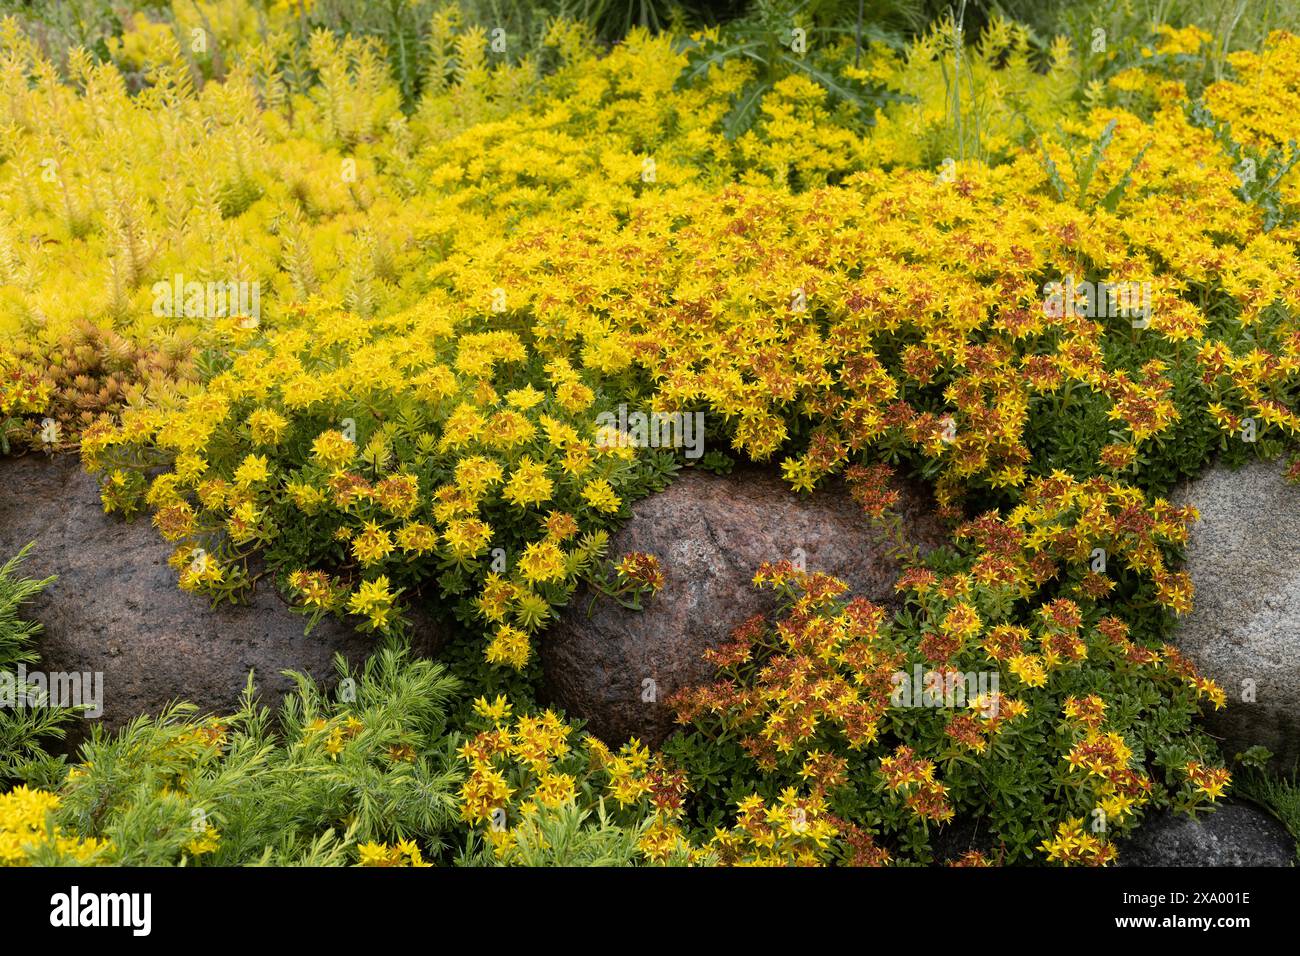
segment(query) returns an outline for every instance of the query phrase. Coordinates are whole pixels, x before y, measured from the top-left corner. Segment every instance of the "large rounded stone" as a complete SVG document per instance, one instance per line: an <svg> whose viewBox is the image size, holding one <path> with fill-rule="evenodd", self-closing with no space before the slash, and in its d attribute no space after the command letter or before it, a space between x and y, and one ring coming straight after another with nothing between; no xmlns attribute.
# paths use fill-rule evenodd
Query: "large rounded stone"
<svg viewBox="0 0 1300 956"><path fill-rule="evenodd" d="M1300 490L1284 481L1281 463L1254 462L1236 471L1218 465L1180 490L1176 498L1199 509L1201 520L1192 529L1187 550L1187 567L1196 589L1193 610L1178 628L1176 642L1203 674L1221 684L1229 702L1224 710L1207 714L1206 728L1221 739L1227 757L1260 743L1276 754L1282 767L1291 767L1300 756L1300 584Z"/></svg>
<svg viewBox="0 0 1300 956"><path fill-rule="evenodd" d="M45 626L37 648L41 660L30 671L102 674L102 723L112 730L140 713L157 714L170 700L187 700L210 712L234 708L252 670L263 702L274 705L292 685L280 672L294 669L327 681L334 676L333 656L339 651L354 662L362 660L375 641L334 620L325 620L304 637L305 618L292 613L268 583L255 588L250 605L210 608L207 600L179 591L174 572L166 563L172 548L151 526L147 516L128 522L102 512L95 480L82 471L75 458L34 456L0 461L0 556L7 560L33 539L37 543L22 567L23 576L42 578L56 574L59 579L28 605L25 614Z"/></svg>
<svg viewBox="0 0 1300 956"><path fill-rule="evenodd" d="M702 654L724 642L733 628L753 615L773 611L775 596L752 586L753 575L761 562L787 559L846 579L854 594L883 604L895 601L893 586L900 569L883 534L873 529L843 485L833 484L802 497L791 492L778 477L758 468L743 468L726 477L689 470L663 492L635 504L631 521L613 536L609 554L615 558L628 551L645 551L658 557L667 583L638 613L602 596L588 615L592 595L579 592L559 620L542 636L541 651L547 697L571 716L587 719L588 729L612 744L634 737L656 745L673 730L673 716L664 702L675 691L711 680L715 673ZM944 526L933 514L926 494L908 487L899 506L911 539L926 548L944 541Z"/></svg>
<svg viewBox="0 0 1300 956"><path fill-rule="evenodd" d="M1293 866L1297 863L1296 843L1284 826L1266 812L1250 804L1229 800L1212 812L1194 818L1166 811L1144 822L1119 850L1118 863L1123 866L1148 867L1234 866L1261 866L1280 867Z"/></svg>

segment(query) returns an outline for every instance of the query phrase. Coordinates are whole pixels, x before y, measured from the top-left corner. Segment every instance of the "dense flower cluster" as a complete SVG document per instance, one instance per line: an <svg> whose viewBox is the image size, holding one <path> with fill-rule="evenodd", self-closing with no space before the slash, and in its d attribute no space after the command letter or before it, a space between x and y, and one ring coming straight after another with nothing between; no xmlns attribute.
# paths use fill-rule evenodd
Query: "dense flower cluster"
<svg viewBox="0 0 1300 956"><path fill-rule="evenodd" d="M362 843L358 848L360 861L357 866L368 867L426 867L431 865L424 860L420 847L413 841L406 840L392 846L382 843Z"/></svg>
<svg viewBox="0 0 1300 956"><path fill-rule="evenodd" d="M648 863L663 863L677 857L699 857L678 826L687 790L685 775L671 769L635 739L613 752L594 736L570 743L574 729L549 710L535 716L513 716L511 706L502 696L491 702L481 698L475 702L476 715L489 725L458 750L469 770L460 792L460 813L466 822L479 829L498 857L508 861L516 849L522 823L541 812L579 803L599 804L603 814L606 802L629 820L641 821L644 828L637 843L637 851Z"/></svg>
<svg viewBox="0 0 1300 956"><path fill-rule="evenodd" d="M55 794L20 786L0 796L0 866L29 866L34 858L45 865L94 865L112 847L97 838L80 839L67 833L51 822L50 817L59 805L59 798Z"/></svg>
<svg viewBox="0 0 1300 956"><path fill-rule="evenodd" d="M816 795L802 797L792 788L787 788L770 807L762 797L754 795L739 801L736 824L729 830L719 829L708 844L709 848L717 852L720 865L748 866L819 865L828 860L831 840L839 832L825 812L824 801Z"/></svg>
<svg viewBox="0 0 1300 956"><path fill-rule="evenodd" d="M968 811L988 822L999 855L1014 859L1037 849L1054 861L1107 863L1113 856L1109 835L1128 831L1159 786L1159 800L1189 811L1222 795L1228 772L1192 757L1162 787L1152 779L1136 749L1174 748L1194 755L1214 752L1186 732L1200 697L1222 707L1224 693L1169 646L1152 650L1131 643L1124 621L1101 614L1096 595L1039 603L1029 626L1018 621L1007 598L1036 593L1027 562L989 580L978 573L983 564L1011 553L992 533L1008 526L993 521L969 549L971 572L940 576L920 564L904 575L899 587L909 593L909 612L895 616L860 598L844 599L845 583L820 573L802 572L786 562L761 567L755 581L776 588L786 599L787 611L773 629L759 616L736 629L733 641L708 654L720 671L717 682L675 695L678 721L698 728L684 759L707 759L708 741L735 739L744 758L794 801L795 785L811 788L807 811L827 814L817 845L796 856L808 863L854 846L890 857L884 847ZM1000 819L1011 767L1023 781L1039 773L1055 781L1067 796L1038 804L1041 846L1024 843L1021 819L1004 828ZM1167 724L1158 731L1128 715L1111 722L1107 694L1089 689L1122 688L1162 709ZM879 799L869 799L850 782L876 778ZM1101 824L1085 834L1076 826L1080 813ZM1055 721L1060 727L1044 742L1042 729Z"/></svg>
<svg viewBox="0 0 1300 956"><path fill-rule="evenodd" d="M384 635L404 630L417 604L443 601L466 632L485 687L536 673L536 639L582 583L633 608L666 584L653 555L606 556L609 532L680 466L670 448L644 447L600 422L615 407L704 418L710 450L777 464L792 489L807 493L841 473L870 519L889 520L891 465L929 478L955 533L940 561L907 563L895 609L845 598L841 581L778 563L757 572L789 605L775 627L756 619L713 655L720 679L679 697L680 717L746 780L724 793L691 791L692 761L578 737L559 715L484 697L474 707L484 728L463 744L459 815L502 859L523 858L535 818L572 807L633 828L643 860L876 864L931 859L927 833L962 813L981 813L1004 843L956 856L963 866L1038 856L1065 863L1108 863L1111 841L1151 805L1193 810L1228 785L1211 747L1186 727L1201 700L1220 708L1225 694L1152 632L1192 606L1191 582L1174 561L1194 514L1162 496L1214 452L1276 454L1299 437L1300 177L1287 163L1300 112L1300 38L1279 31L1210 85L1190 82L1209 37L1197 29L1156 28L1139 61L1080 88L1083 55L1058 38L1040 59L1026 29L996 18L969 48L950 19L899 51L873 43L856 62L846 42L825 52L827 70L903 94L863 125L803 72L774 78L748 131L728 137L725 119L760 67L734 56L689 79L680 44L639 30L606 52L578 23L550 23L536 59L489 58L485 34L442 9L429 28L434 67L409 111L375 41L320 32L292 52L293 5L276 4L263 22L232 2L215 27L232 61L202 85L172 32L138 15L101 61L79 48L58 65L9 18L0 32L0 442L77 444L110 512L150 511L184 590L233 600L270 575L312 623L334 613ZM353 714L308 719L290 742L300 758L405 776L411 741L387 741ZM922 672L918 695L945 699L965 674L998 676L957 708L900 704L898 673ZM421 864L420 848L398 833L358 845L365 865ZM198 745L164 795L179 814L194 770L223 756L220 740ZM212 859L227 851L223 831L205 823L166 853Z"/></svg>
<svg viewBox="0 0 1300 956"><path fill-rule="evenodd" d="M598 440L595 420L609 382L649 380L657 410L706 410L737 451L759 460L778 454L792 488L807 489L866 454L909 452L935 472L942 502L985 488L1015 496L1048 467L1033 445L1042 414L1108 419L1081 468L1108 477L1107 495L1163 527L1165 506L1127 486L1143 460L1192 414L1235 436L1249 417L1262 438L1300 431L1285 400L1300 360L1300 337L1286 317L1299 283L1291 233L1264 230L1263 213L1240 195L1230 160L1210 131L1192 123L1179 90L1164 84L1152 119L1102 105L1062 127L1069 138L1011 152L1000 166L963 160L949 178L905 166L851 170L839 185L798 191L751 177L717 188L712 175L673 159L696 134L677 123L668 137L662 114L725 99L726 70L708 90L671 91L676 59L664 41L641 37L555 80L553 112L518 111L492 131L476 126L408 161L439 187L393 210L397 184L378 171L364 180L377 194L361 211L372 247L365 296L277 293L270 325L215 318L202 332L229 360L192 397L131 407L117 426L93 425L83 436L82 453L91 469L174 465L146 493L162 532L177 543L183 586L216 593L239 587L244 574L223 569L296 529L294 547L273 555L286 572L343 572L327 586L331 609L350 611L382 631L399 618L399 594L434 568L445 592L478 587L490 662L520 669L529 659L528 641L596 557L599 530L623 513L638 449ZM1107 314L1106 296L1051 302L1044 282L1145 284L1149 318ZM555 137L555 124L610 142L578 156L555 146L531 163L528 144ZM507 159L569 186L546 202L501 164ZM1185 611L1190 591L1147 550L1167 605ZM1071 151L1102 135L1110 145L1087 176L1070 164ZM417 295L390 277L432 254L426 290ZM1192 407L1176 374L1196 366L1212 401ZM660 138L651 178L621 142ZM632 69L642 92L603 102ZM1237 335L1268 314L1267 327L1239 352ZM10 57L28 63L36 54L12 36ZM235 219L251 229L265 196ZM806 443L791 442L794 427L811 429ZM774 117L782 86L765 107Z"/></svg>

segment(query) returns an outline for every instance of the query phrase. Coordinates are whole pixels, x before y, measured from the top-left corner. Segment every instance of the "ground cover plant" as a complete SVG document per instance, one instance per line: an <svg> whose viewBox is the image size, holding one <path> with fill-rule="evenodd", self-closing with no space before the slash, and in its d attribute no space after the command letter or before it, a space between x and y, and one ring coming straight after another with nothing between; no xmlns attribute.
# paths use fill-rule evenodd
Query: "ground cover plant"
<svg viewBox="0 0 1300 956"><path fill-rule="evenodd" d="M11 863L362 865L1106 864L1150 813L1204 813L1231 788L1230 760L1196 722L1227 699L1171 642L1195 595L1179 560L1195 510L1170 503L1171 490L1212 462L1286 458L1296 479L1300 372L1300 24L1285 3L1224 20L1205 7L1063 4L1056 14L891 7L857 21L853 4L757 2L750 8L599 4L485 14L471 4L391 3L389 18L345 3L126 4L114 22L22 12L0 23L0 427L5 454L76 454L100 482L104 510L153 524L172 544L178 587L221 603L273 586L313 625L334 615L373 635L375 656L327 689L304 678L276 715L248 701L233 715L174 708L52 759L32 742L58 727L0 724L0 862ZM540 705L538 644L583 587L633 607L668 598L654 555L610 552L609 535L694 461L670 449L636 447L608 423L619 409L705 416L709 467L768 462L800 496L846 479L870 524L896 529L897 479L925 481L950 529L947 547L906 557L898 610L844 596L844 582L772 557L753 582L780 595L780 613L744 624L711 658L718 678L675 697L680 730L660 749L585 734L579 718ZM901 706L893 675L918 671L930 682L996 670L1000 688L956 709ZM413 656L404 643L426 613L452 636L433 662ZM0 646L27 655L29 630L5 604L1 575ZM980 833L956 850L944 838L974 820Z"/></svg>
<svg viewBox="0 0 1300 956"><path fill-rule="evenodd" d="M39 772L36 764L45 761L45 746L62 737L70 714L58 708L50 707L40 688L26 681L20 668L37 665L36 640L41 630L40 625L25 619L21 607L49 584L50 580L35 580L19 576L21 564L27 553L26 549L0 567L0 691L7 706L0 712L0 778L7 782ZM15 706L21 697L25 706Z"/></svg>

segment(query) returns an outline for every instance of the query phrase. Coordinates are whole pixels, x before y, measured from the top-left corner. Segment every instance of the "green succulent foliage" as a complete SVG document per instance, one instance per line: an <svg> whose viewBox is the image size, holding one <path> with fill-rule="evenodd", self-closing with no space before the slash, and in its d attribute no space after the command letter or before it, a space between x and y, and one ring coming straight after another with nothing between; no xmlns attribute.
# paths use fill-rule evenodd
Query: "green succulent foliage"
<svg viewBox="0 0 1300 956"><path fill-rule="evenodd" d="M311 31L323 27L338 35L373 36L381 39L387 52L390 68L405 103L413 103L419 94L427 58L425 39L430 17L438 5L427 0L374 0L367 2L352 0L318 0L299 19L299 30L303 47Z"/></svg>
<svg viewBox="0 0 1300 956"><path fill-rule="evenodd" d="M1272 29L1293 29L1300 20L1300 4L1295 0L970 0L971 14L981 19L996 11L1031 28L1039 45L1045 49L1055 36L1064 35L1081 55L1085 83L1104 79L1140 62L1171 68L1195 93L1208 81L1221 79L1231 71L1226 56L1236 49L1258 49ZM1176 27L1195 25L1209 32L1214 39L1200 55L1152 56L1148 45L1155 23L1166 23Z"/></svg>
<svg viewBox="0 0 1300 956"><path fill-rule="evenodd" d="M697 466L716 475L729 475L736 465L736 459L722 451L711 450L701 456Z"/></svg>
<svg viewBox="0 0 1300 956"><path fill-rule="evenodd" d="M58 3L34 3L30 0L0 0L0 15L14 15L20 17L27 25L45 38L49 49L59 51L80 45L103 59L109 59L107 39L122 35L122 5L108 0L68 0ZM146 1L135 4L139 10L157 9L159 3Z"/></svg>

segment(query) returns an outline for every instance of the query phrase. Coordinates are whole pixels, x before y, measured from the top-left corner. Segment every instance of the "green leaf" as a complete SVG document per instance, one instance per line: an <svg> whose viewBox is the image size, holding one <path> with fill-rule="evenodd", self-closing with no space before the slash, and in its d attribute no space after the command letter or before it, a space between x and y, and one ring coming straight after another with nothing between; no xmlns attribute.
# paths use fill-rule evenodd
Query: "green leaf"
<svg viewBox="0 0 1300 956"><path fill-rule="evenodd" d="M1132 175L1150 144L1149 142L1134 156L1127 170L1116 185L1111 188L1101 201L1101 207L1110 212L1114 213L1132 181Z"/></svg>
<svg viewBox="0 0 1300 956"><path fill-rule="evenodd" d="M689 56L687 65L678 76L674 84L674 89L680 90L689 86L697 80L706 79L710 68L719 67L729 58L740 55L752 55L760 47L757 42L729 46L715 45L708 47L698 46Z"/></svg>
<svg viewBox="0 0 1300 956"><path fill-rule="evenodd" d="M723 131L728 140L734 140L750 129L757 118L763 96L770 90L770 85L761 81L751 81L741 92L723 120Z"/></svg>

